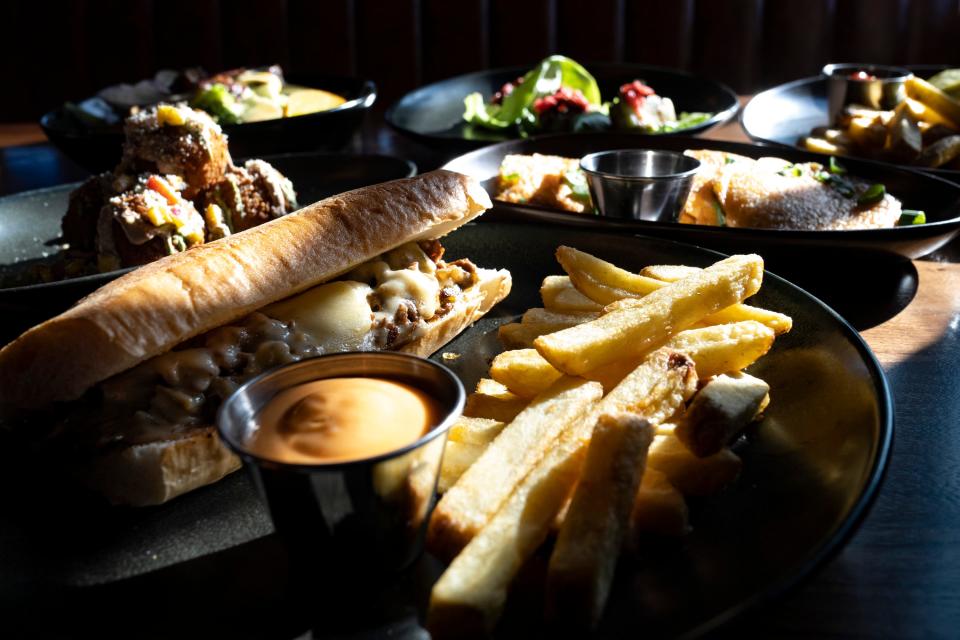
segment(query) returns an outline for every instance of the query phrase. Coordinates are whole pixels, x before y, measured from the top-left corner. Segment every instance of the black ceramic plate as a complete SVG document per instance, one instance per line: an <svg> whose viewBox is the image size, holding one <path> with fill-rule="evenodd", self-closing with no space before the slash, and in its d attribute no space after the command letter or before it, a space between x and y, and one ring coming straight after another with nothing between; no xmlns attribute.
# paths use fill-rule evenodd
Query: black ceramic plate
<svg viewBox="0 0 960 640"><path fill-rule="evenodd" d="M668 237L701 245L735 250L756 251L771 247L828 247L840 249L856 248L894 253L913 258L930 253L950 240L960 229L960 186L933 176L876 162L844 158L843 163L851 174L885 184L888 192L898 197L906 208L925 210L928 224L888 229L832 231L798 231L719 227L666 222L626 221L593 215L576 214L535 206L494 201L493 215L488 218L547 222ZM792 162L827 161L824 156L795 149L765 147L747 144L680 137L639 137L621 134L568 134L532 138L493 145L463 155L446 164L445 168L470 175L480 180L491 194L495 193L498 169L505 155L543 153L577 158L595 151L623 148L648 148L680 151L701 148L723 150L751 157L776 155Z"/></svg>
<svg viewBox="0 0 960 640"><path fill-rule="evenodd" d="M455 77L425 86L408 93L386 112L386 120L399 130L434 143L443 143L465 149L510 139L512 136L474 127L463 122L464 98L471 93L478 91L488 98L505 83L525 74L531 67L515 67L506 69L487 70ZM706 130L731 118L738 108L737 96L731 89L717 82L680 71L655 66L592 64L586 67L597 79L603 98L608 101L616 95L620 85L640 78L655 89L658 94L672 99L678 112L711 112L715 114L709 121L678 133L692 135Z"/></svg>
<svg viewBox="0 0 960 640"><path fill-rule="evenodd" d="M69 194L78 185L69 184L0 198L0 272L11 269L20 270L44 257L56 254L59 250L56 240L60 235L60 222L66 211ZM316 153L262 156L292 180L301 206L334 194L372 184L415 175L416 167L409 161L395 157L378 155L348 155ZM0 313L18 309L31 314L46 314L64 308L84 295L119 275L121 271L48 283L0 289Z"/></svg>
<svg viewBox="0 0 960 640"><path fill-rule="evenodd" d="M772 404L758 430L736 447L744 462L741 477L722 494L690 502L693 532L683 539L644 539L644 554L621 564L601 636L654 637L694 634L708 630L783 592L810 572L843 544L863 517L878 488L890 450L892 431L891 399L882 370L858 334L826 306L794 286L768 273L755 304L792 315L795 325L751 371L771 383ZM282 593L287 560L246 476L239 474L155 508L113 509L58 486L35 485L37 476L51 484L49 471L14 461L2 464L0 535L6 557L0 579L0 600L13 609L4 622L27 620L39 637L64 627L72 632L122 628L134 619L136 633L159 638L176 631L214 629L222 636L293 637L301 633ZM705 266L720 257L713 252L657 239L513 225L469 225L444 239L448 256L470 256L478 265L510 268L514 278L513 293L492 312L440 351L460 358L440 358L470 387L487 371L490 357L500 351L496 327L539 303L538 286L544 276L561 271L553 256L557 245L570 244L634 270L651 263L681 263ZM414 618L441 567L427 555L410 573L393 583L366 585L362 603L348 625L369 630L369 635L344 637L423 637ZM503 637L534 637L540 609L519 607L515 599L507 608ZM306 613L317 617L324 632L333 614L315 602Z"/></svg>
<svg viewBox="0 0 960 640"><path fill-rule="evenodd" d="M342 96L348 101L335 109L301 116L234 125L224 125L224 132L229 136L231 153L236 157L259 157L267 154L338 149L348 142L354 131L360 126L364 115L376 100L376 88L373 82L359 78L294 74L287 77L289 83L327 90ZM39 122L48 138L65 154L84 168L94 173L111 170L119 163L123 140L122 127L92 128L82 125L59 108L44 115Z"/></svg>
<svg viewBox="0 0 960 640"><path fill-rule="evenodd" d="M740 119L743 128L752 139L758 142L790 147L800 148L799 141L815 127L828 125L827 84L823 75L796 80L774 87L758 94L751 99L741 112ZM916 168L960 183L960 171L943 169ZM942 65L908 66L919 77L927 77L944 68L943 64Z"/></svg>

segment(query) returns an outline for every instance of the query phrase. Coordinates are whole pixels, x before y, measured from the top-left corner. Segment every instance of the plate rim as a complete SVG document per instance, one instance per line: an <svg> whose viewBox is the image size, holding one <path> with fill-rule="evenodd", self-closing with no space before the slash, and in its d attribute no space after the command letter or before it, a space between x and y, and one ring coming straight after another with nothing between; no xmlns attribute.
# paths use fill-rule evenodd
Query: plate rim
<svg viewBox="0 0 960 640"><path fill-rule="evenodd" d="M403 126L396 121L396 112L401 108L401 104L411 96L448 82L497 74L522 74L530 70L537 62L527 65L517 65L484 69L443 78L408 91L391 103L384 114L384 119L390 127L399 132L419 139L450 144L459 143L478 145L498 144L511 141L519 138L497 141L469 140L460 136L442 136L414 131ZM677 68L626 62L597 62L582 64L589 71L593 68L614 69L620 67L625 69L634 68L668 73L694 80L705 81L733 100L731 104L702 124L675 132L655 134L635 133L640 136L671 136L701 133L728 122L737 116L742 109L738 94L727 85L714 79Z"/></svg>

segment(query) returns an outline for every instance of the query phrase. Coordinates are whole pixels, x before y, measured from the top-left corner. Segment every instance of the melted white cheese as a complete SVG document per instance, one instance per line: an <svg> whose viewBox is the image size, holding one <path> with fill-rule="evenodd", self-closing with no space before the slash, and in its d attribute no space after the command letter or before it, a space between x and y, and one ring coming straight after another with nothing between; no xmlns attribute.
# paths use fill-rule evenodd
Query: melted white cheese
<svg viewBox="0 0 960 640"><path fill-rule="evenodd" d="M297 327L315 341L323 352L369 349L367 341L373 320L368 298L372 290L364 283L352 281L336 281L312 288L303 293L264 308L260 311L269 317L288 322L294 321Z"/></svg>

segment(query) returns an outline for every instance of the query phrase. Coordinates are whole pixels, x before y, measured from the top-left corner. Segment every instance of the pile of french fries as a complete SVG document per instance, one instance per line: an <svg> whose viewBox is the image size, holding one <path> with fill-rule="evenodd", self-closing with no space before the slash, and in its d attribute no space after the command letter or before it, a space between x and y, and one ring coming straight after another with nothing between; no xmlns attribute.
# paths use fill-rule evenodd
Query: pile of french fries
<svg viewBox="0 0 960 640"><path fill-rule="evenodd" d="M709 495L721 490L738 476L742 462L729 445L751 422L757 421L769 402L768 384L742 371L770 349L776 336L790 330L793 322L787 315L742 304L761 287L763 263L759 255L732 256L705 269L658 265L633 273L574 248L559 247L556 257L567 275L546 277L540 290L544 307L527 310L519 322L500 327L500 336L507 349L493 360L488 375L469 396L463 418L450 430L439 481L441 496L429 524L427 542L430 551L450 564L432 590L427 625L436 638L483 636L495 627L515 575L550 536L555 536L546 579L544 617L567 631L594 627L603 612L621 549L632 547L641 534L683 535L691 530L685 496Z"/></svg>
<svg viewBox="0 0 960 640"><path fill-rule="evenodd" d="M851 155L928 167L960 170L960 101L920 78L912 76L905 83L906 99L890 112L851 105L844 110L835 126L816 128L800 142L808 150L835 155Z"/></svg>

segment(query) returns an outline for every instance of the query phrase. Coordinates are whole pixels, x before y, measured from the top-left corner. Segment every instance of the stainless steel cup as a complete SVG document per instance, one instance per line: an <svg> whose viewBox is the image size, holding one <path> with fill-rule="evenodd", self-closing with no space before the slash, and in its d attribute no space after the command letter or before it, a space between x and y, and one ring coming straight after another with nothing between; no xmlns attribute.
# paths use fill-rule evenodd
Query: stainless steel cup
<svg viewBox="0 0 960 640"><path fill-rule="evenodd" d="M653 221L675 221L687 198L695 175L701 165L699 161L681 153L657 150L629 149L599 152L587 155L580 160L580 166L586 176L593 202L602 216Z"/></svg>
<svg viewBox="0 0 960 640"><path fill-rule="evenodd" d="M827 78L828 90L828 107L829 123L835 124L847 105L855 104L878 110L887 110L892 109L905 99L905 81L913 74L908 69L890 66L853 63L838 63L825 65L821 73ZM858 72L865 72L871 78L858 78Z"/></svg>
<svg viewBox="0 0 960 640"><path fill-rule="evenodd" d="M223 442L241 457L267 505L277 531L288 550L292 569L303 581L320 577L345 586L392 574L409 565L421 553L427 520L434 503L447 430L461 413L465 398L464 388L452 371L437 363L404 353L340 353L309 359L274 369L247 382L224 402L216 420ZM249 451L245 446L256 427L255 417L274 395L295 385L326 378L360 376L382 378L402 382L423 390L439 403L444 418L418 441L392 452L353 461L306 464L285 463L263 458Z"/></svg>

